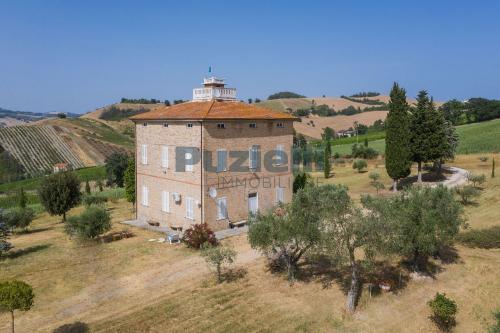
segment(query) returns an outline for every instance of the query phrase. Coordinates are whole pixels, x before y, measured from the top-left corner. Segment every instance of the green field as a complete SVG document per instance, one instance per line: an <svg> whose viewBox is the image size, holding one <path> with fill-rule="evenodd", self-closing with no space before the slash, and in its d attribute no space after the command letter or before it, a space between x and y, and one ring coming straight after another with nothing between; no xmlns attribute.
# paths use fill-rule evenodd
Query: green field
<svg viewBox="0 0 500 333"><path fill-rule="evenodd" d="M31 178L8 183L0 184L0 193L14 192L22 188L27 191L34 190L38 188L40 182L43 178L43 176L39 177ZM105 166L98 166L94 167L81 168L75 171L82 181L88 180L90 181L100 179L104 179L105 175Z"/></svg>
<svg viewBox="0 0 500 333"><path fill-rule="evenodd" d="M457 154L490 153L496 153L500 152L500 119L478 123L457 126L457 130L460 140L459 146L457 150ZM369 142L369 146L383 154L385 151L385 139L380 139L368 138ZM337 152L341 155L346 155L351 153L352 143L346 143L341 145L333 145L332 150L333 153ZM362 143L364 139L360 136L359 142ZM356 138L348 138L350 139L354 139L354 143Z"/></svg>
<svg viewBox="0 0 500 333"><path fill-rule="evenodd" d="M343 155L347 155L351 154L352 150L352 147L353 143L349 143L347 144L337 145L332 147L332 154L338 153L342 156ZM381 139L373 141L369 141L369 146L382 154L385 152L385 139ZM360 143L363 144L362 140Z"/></svg>
<svg viewBox="0 0 500 333"><path fill-rule="evenodd" d="M460 154L465 154L480 153L493 152L497 153L500 152L500 119L488 121L479 123L463 125L456 128L460 138L460 142L457 153Z"/></svg>

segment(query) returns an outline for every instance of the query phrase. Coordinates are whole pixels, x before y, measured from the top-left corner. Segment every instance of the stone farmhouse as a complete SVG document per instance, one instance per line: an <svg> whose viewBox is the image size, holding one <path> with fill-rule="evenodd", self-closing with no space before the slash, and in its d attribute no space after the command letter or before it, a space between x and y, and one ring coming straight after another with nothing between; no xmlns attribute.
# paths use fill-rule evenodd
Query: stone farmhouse
<svg viewBox="0 0 500 333"><path fill-rule="evenodd" d="M297 118L252 104L244 103L236 100L236 89L225 87L224 80L211 77L204 79L204 87L193 89L193 101L169 106L162 106L130 118L135 122L136 144L136 188L137 198L136 219L156 225L167 226L176 230L184 230L195 223L207 223L214 231L245 224L250 213L269 209L279 203L291 201L293 180L291 157L293 138L293 123Z"/></svg>

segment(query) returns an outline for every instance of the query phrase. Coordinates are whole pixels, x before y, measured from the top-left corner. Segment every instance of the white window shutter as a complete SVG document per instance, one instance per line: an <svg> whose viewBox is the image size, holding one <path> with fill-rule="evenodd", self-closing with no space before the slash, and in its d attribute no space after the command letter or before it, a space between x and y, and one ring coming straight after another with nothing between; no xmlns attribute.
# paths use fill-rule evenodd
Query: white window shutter
<svg viewBox="0 0 500 333"><path fill-rule="evenodd" d="M280 187L276 187L276 203L284 202L284 188Z"/></svg>
<svg viewBox="0 0 500 333"><path fill-rule="evenodd" d="M186 218L193 219L194 221L194 199L190 197L186 197Z"/></svg>
<svg viewBox="0 0 500 333"><path fill-rule="evenodd" d="M142 147L142 163L143 165L147 165L148 161L147 160L147 145L143 144Z"/></svg>
<svg viewBox="0 0 500 333"><path fill-rule="evenodd" d="M168 168L169 156L168 146L162 146L162 168Z"/></svg>
<svg viewBox="0 0 500 333"><path fill-rule="evenodd" d="M169 192L166 191L162 191L162 211L165 212L170 212L169 198L170 196Z"/></svg>
<svg viewBox="0 0 500 333"><path fill-rule="evenodd" d="M148 187L144 186L142 186L142 203L144 206L148 206L149 202L148 193L149 195Z"/></svg>

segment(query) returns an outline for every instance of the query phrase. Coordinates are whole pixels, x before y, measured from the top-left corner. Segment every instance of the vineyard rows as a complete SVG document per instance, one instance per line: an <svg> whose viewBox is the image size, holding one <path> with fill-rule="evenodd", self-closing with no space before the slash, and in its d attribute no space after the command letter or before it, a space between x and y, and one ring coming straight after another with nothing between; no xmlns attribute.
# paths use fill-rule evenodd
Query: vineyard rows
<svg viewBox="0 0 500 333"><path fill-rule="evenodd" d="M0 144L15 158L24 166L28 173L32 174L36 174L52 170L54 164L64 162L69 163L72 168L79 168L84 167L83 163L73 152L60 136L56 132L52 126L15 126L0 129Z"/></svg>

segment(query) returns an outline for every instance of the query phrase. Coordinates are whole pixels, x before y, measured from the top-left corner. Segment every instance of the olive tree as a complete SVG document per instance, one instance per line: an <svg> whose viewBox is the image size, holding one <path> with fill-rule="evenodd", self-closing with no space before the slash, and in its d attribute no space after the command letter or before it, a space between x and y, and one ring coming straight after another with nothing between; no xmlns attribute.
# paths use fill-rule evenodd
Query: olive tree
<svg viewBox="0 0 500 333"><path fill-rule="evenodd" d="M222 246L223 245L214 246L208 243L207 243L202 246L202 250L201 254L204 258L208 265L215 270L217 278L217 282L220 283L222 282L222 271L225 265L233 264L237 254L235 250L231 248Z"/></svg>
<svg viewBox="0 0 500 333"><path fill-rule="evenodd" d="M103 234L111 229L111 218L105 207L99 206L90 206L78 216L73 216L68 219L65 228L66 233L71 236L75 236L81 239L94 239Z"/></svg>
<svg viewBox="0 0 500 333"><path fill-rule="evenodd" d="M21 231L26 231L28 227L34 219L35 215L34 211L29 208L24 208L16 207L7 211L4 215L4 221L11 230L18 229L23 230Z"/></svg>
<svg viewBox="0 0 500 333"><path fill-rule="evenodd" d="M357 256L361 248L365 255L363 260L370 260L377 251L380 251L382 242L383 235L387 235L379 220L363 213L360 207L356 207L353 203L347 191L347 187L336 185L325 185L316 188L322 200L318 204L318 209L321 213L322 244L325 251L330 255L347 263L350 269L350 284L347 296L346 305L347 311L352 312L355 310L357 300L359 296L360 278L360 272L359 268L361 259Z"/></svg>
<svg viewBox="0 0 500 333"><path fill-rule="evenodd" d="M264 213L258 213L250 218L248 236L251 247L259 250L267 256L277 267L286 269L288 280L293 282L299 260L319 242L320 238L320 212L317 208L317 205L320 200L320 194L314 186L306 186L305 188L299 189L292 199L291 203L277 207Z"/></svg>
<svg viewBox="0 0 500 333"><path fill-rule="evenodd" d="M365 207L373 216L379 217L390 230L386 235L392 238L388 243L391 251L407 257L416 271L422 269L429 255L436 253L442 246L450 245L459 231L460 227L464 225L463 208L455 199L452 191L442 186L433 188L425 187L413 187L394 197L383 199L378 199L367 197L362 200Z"/></svg>
<svg viewBox="0 0 500 333"><path fill-rule="evenodd" d="M385 188L384 184L380 181L380 174L376 172L371 172L369 175L370 180L370 185L376 189L377 195L379 192L379 191Z"/></svg>
<svg viewBox="0 0 500 333"><path fill-rule="evenodd" d="M6 223L3 212L0 211L0 258L5 253L9 251L12 247L11 243L7 241L10 235L10 231Z"/></svg>
<svg viewBox="0 0 500 333"><path fill-rule="evenodd" d="M43 179L38 190L39 197L42 204L46 210L50 215L62 215L63 219L63 223L66 219L66 213L80 202L81 197L80 186L80 182L77 176L71 172L60 172Z"/></svg>
<svg viewBox="0 0 500 333"><path fill-rule="evenodd" d="M352 167L354 168L352 169L357 169L359 174L360 173L366 168L367 168L367 164L366 160L362 159L356 159L353 163Z"/></svg>
<svg viewBox="0 0 500 333"><path fill-rule="evenodd" d="M26 311L30 310L33 305L34 295L32 287L24 282L15 280L13 281L0 282L0 311L10 312L11 316L11 329L12 333L14 333L14 311L17 310Z"/></svg>

